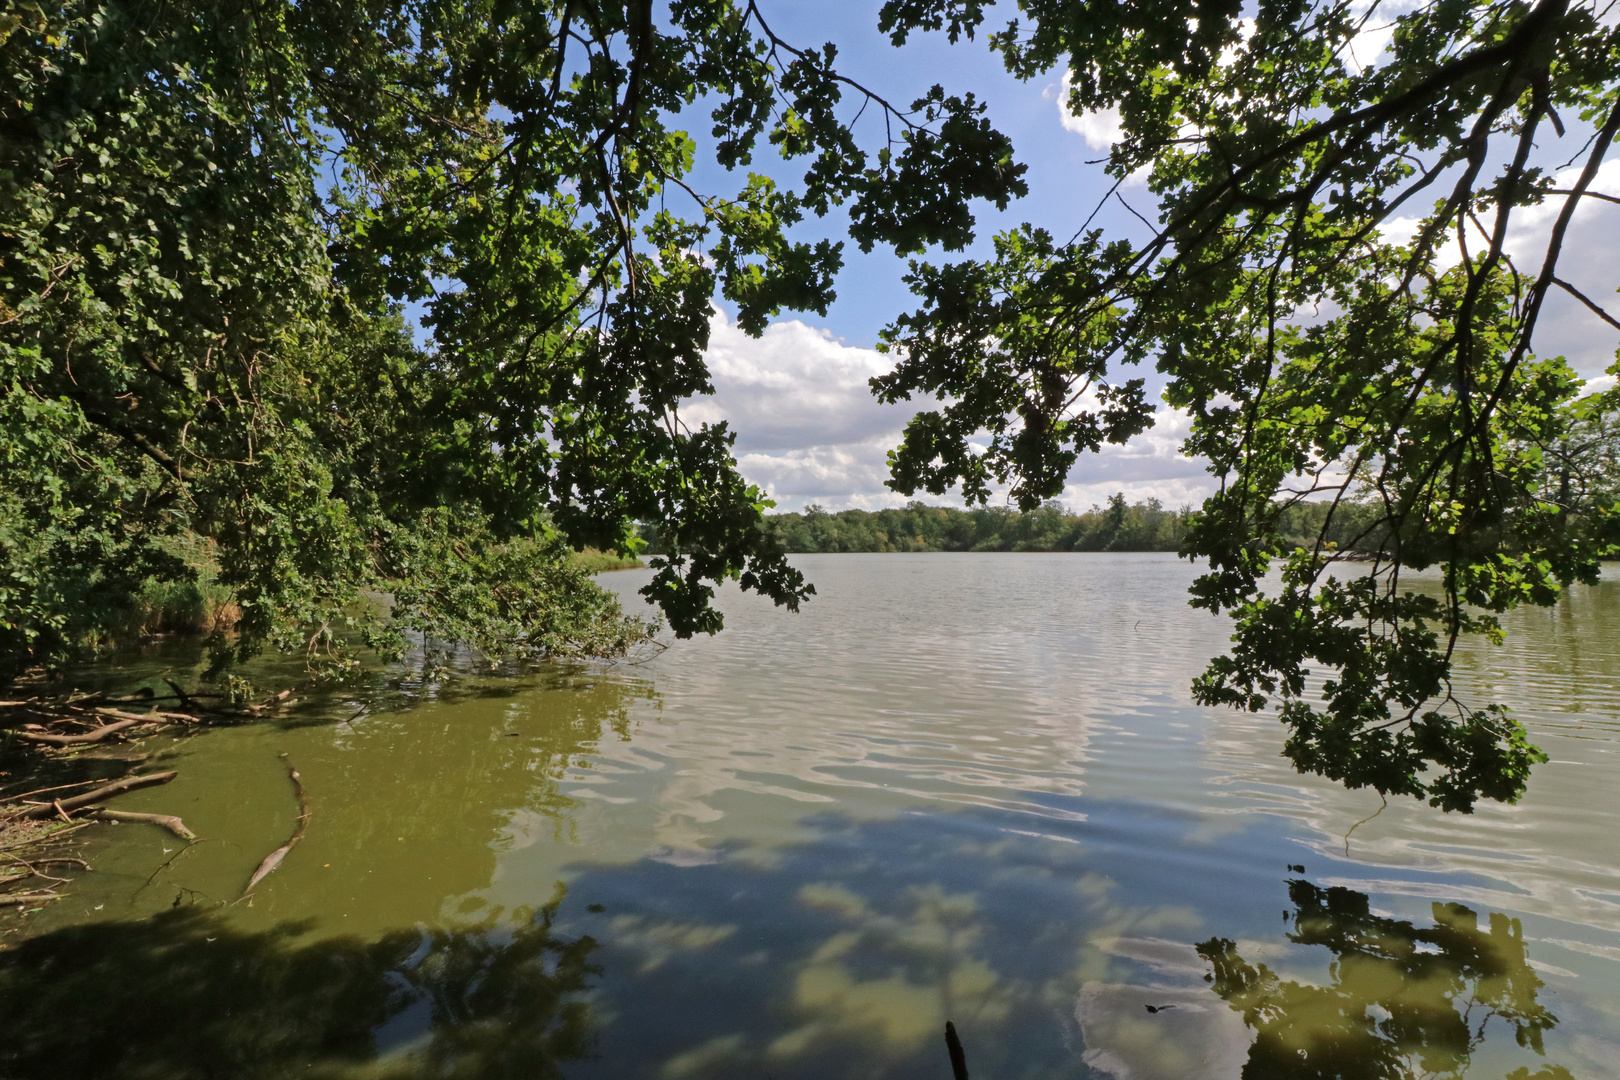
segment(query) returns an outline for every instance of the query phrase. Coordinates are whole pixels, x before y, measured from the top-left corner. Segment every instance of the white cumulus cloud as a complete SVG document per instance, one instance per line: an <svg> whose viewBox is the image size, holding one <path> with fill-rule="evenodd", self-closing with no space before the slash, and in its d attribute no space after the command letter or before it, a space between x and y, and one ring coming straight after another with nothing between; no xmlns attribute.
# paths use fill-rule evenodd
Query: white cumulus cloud
<svg viewBox="0 0 1620 1080"><path fill-rule="evenodd" d="M775 322L757 339L747 336L721 312L714 313L707 356L717 393L682 406L686 422L727 420L737 434L736 453L743 476L765 489L784 511L815 503L834 509L901 505L907 498L885 487L888 451L899 444L905 423L923 403L880 404L871 396L867 380L892 369L892 359L873 350L848 346L827 331L794 319ZM1172 506L1201 500L1212 487L1200 464L1179 454L1189 421L1186 414L1161 407L1155 428L1122 447L1105 447L1101 453L1081 458L1061 499L1080 509L1117 491L1124 491L1132 501L1155 497ZM959 503L960 499L924 496L925 501Z"/></svg>
<svg viewBox="0 0 1620 1080"><path fill-rule="evenodd" d="M1071 111L1069 103L1072 83L1070 71L1065 70L1056 94L1060 122L1065 129L1080 135L1091 149L1106 151L1123 137L1121 117L1117 107L1077 114Z"/></svg>
<svg viewBox="0 0 1620 1080"><path fill-rule="evenodd" d="M890 371L894 361L874 350L848 346L829 332L795 319L772 322L759 339L748 336L720 310L712 316L710 342L706 357L717 393L683 406L682 413L687 422L728 420L737 435L737 452L778 452L861 442L899 430L911 413L905 406L881 406L871 395L867 380Z"/></svg>

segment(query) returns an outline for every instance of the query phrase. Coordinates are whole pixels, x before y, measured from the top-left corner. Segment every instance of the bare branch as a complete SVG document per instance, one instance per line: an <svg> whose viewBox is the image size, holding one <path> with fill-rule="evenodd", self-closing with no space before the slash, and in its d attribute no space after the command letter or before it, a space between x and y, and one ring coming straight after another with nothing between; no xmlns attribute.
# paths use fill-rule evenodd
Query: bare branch
<svg viewBox="0 0 1620 1080"><path fill-rule="evenodd" d="M1620 331L1620 322L1610 315L1601 307L1568 282L1556 276L1552 278L1552 283L1560 287L1578 300L1599 317L1614 328Z"/></svg>

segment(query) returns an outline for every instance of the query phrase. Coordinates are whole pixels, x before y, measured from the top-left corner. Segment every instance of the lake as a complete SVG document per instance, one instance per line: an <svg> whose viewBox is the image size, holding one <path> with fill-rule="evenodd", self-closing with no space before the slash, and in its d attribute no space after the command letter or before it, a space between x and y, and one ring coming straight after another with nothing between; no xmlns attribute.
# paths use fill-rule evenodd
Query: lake
<svg viewBox="0 0 1620 1080"><path fill-rule="evenodd" d="M1511 706L1553 760L1535 770L1524 802L1462 817L1297 775L1279 755L1284 733L1274 719L1192 706L1188 683L1230 634L1228 621L1185 607L1194 568L1166 554L798 556L819 594L795 617L733 590L721 596L728 629L635 664L546 668L495 678L465 664L441 684L383 672L365 688L297 707L285 720L142 744L178 780L120 798L118 808L180 815L204 840L190 847L149 825L96 826L84 846L92 867L0 954L0 1077L949 1078L942 1028L953 1020L974 1078L1090 1077L1141 1080L1312 1077L1604 1078L1620 1068L1620 581L1577 590L1554 609L1511 613L1507 646L1465 648L1457 679L1463 694ZM285 765L297 767L313 809L304 839L246 903L236 901L256 864L288 837L299 809ZM195 662L176 646L129 669L149 675ZM631 598L651 571L625 571L600 579Z"/></svg>

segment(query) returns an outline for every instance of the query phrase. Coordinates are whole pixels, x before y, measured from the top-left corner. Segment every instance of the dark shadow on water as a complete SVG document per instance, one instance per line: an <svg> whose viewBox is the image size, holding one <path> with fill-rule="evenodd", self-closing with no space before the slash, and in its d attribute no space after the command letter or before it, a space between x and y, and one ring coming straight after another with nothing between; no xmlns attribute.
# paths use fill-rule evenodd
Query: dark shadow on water
<svg viewBox="0 0 1620 1080"><path fill-rule="evenodd" d="M625 663L599 661L510 659L493 662L466 650L423 649L419 644L397 662L385 663L364 652L360 669L345 679L329 682L313 679L305 657L269 652L233 670L256 688L254 698L293 688L294 696L287 704L257 715L235 715L226 710L207 714L209 725L192 731L171 729L170 734L186 734L216 726L272 723L282 727L320 726L356 716L407 712L424 705L450 706L469 702L514 700L538 690L589 693L607 685L626 701L660 702L652 680ZM184 687L209 694L219 688L205 679L207 660L202 639L172 636L118 652L111 663L105 658L70 668L52 688L123 696L149 691L165 699L173 692L165 679L174 679Z"/></svg>
<svg viewBox="0 0 1620 1080"><path fill-rule="evenodd" d="M436 1077L540 1080L563 1075L559 1065L587 1054L594 1034L587 990L595 944L589 937L564 940L553 934L554 901L513 933L478 927L454 932L399 932L369 943L345 938L300 945L296 926L259 934L236 931L221 919L184 908L140 922L99 924L57 931L0 954L0 1078L15 1080L115 1077L213 1080L366 1075L401 1080Z"/></svg>

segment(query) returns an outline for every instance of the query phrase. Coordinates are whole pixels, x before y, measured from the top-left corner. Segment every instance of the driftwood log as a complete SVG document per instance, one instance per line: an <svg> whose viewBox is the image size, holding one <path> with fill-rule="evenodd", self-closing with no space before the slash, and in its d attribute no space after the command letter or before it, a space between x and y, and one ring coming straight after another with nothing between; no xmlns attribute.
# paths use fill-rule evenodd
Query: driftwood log
<svg viewBox="0 0 1620 1080"><path fill-rule="evenodd" d="M287 855L303 838L312 812L312 808L299 774L286 754L281 754L281 758L286 765L289 777L293 783L299 806L299 812L292 835L286 842L266 857L259 865L251 877L239 900L248 899L258 884L278 867Z"/></svg>
<svg viewBox="0 0 1620 1080"><path fill-rule="evenodd" d="M94 743L99 742L116 733L142 723L155 722L139 718L129 718L110 723L86 733L74 735L61 735L20 730L15 732L15 737L27 741L53 746L69 746Z"/></svg>
<svg viewBox="0 0 1620 1080"><path fill-rule="evenodd" d="M188 842L198 840L197 836L190 830L178 816L125 811L119 811L96 808L87 815L92 819L115 822L134 822L155 824L167 829Z"/></svg>

